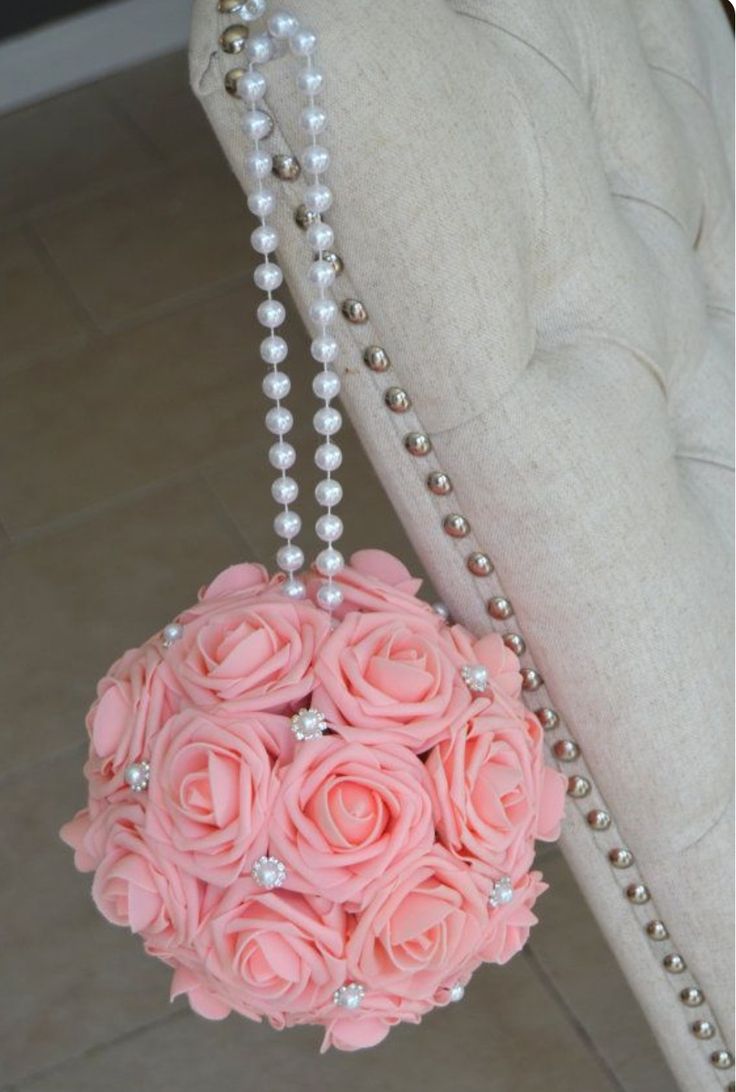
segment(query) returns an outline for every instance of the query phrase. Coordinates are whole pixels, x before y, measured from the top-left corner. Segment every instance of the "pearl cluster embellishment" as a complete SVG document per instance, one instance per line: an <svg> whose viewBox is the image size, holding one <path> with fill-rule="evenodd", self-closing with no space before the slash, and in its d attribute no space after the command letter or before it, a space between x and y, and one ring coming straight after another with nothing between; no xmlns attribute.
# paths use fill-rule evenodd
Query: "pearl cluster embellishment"
<svg viewBox="0 0 736 1092"><path fill-rule="evenodd" d="M477 664L467 664L462 667L461 671L461 675L469 690L473 692L482 693L488 688L488 671L483 665Z"/></svg>
<svg viewBox="0 0 736 1092"><path fill-rule="evenodd" d="M315 709L308 709L302 708L299 712L291 717L292 732L298 741L310 740L320 738L327 728L327 723L323 714Z"/></svg>
<svg viewBox="0 0 736 1092"><path fill-rule="evenodd" d="M184 633L182 625L178 623L170 623L165 626L162 632L162 641L163 647L167 649L182 638Z"/></svg>
<svg viewBox="0 0 736 1092"><path fill-rule="evenodd" d="M333 1001L337 1006L352 1010L359 1008L365 996L365 987L359 983L351 982L345 984L337 989L333 995Z"/></svg>
<svg viewBox="0 0 736 1092"><path fill-rule="evenodd" d="M150 779L150 765L147 760L129 764L124 771L124 779L126 783L133 792L141 792L147 789Z"/></svg>
<svg viewBox="0 0 736 1092"><path fill-rule="evenodd" d="M282 886L286 879L287 872L283 863L275 857L263 855L252 865L251 875L256 883L269 890Z"/></svg>
<svg viewBox="0 0 736 1092"><path fill-rule="evenodd" d="M503 876L493 884L488 900L490 906L495 909L503 905L507 905L512 901L514 893L512 879L507 876Z"/></svg>

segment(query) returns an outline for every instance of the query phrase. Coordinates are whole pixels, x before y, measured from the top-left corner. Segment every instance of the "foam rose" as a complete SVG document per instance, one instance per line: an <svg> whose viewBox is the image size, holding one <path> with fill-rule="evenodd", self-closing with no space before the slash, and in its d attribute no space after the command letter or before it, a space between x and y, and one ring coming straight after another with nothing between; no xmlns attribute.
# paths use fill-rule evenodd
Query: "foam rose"
<svg viewBox="0 0 736 1092"><path fill-rule="evenodd" d="M532 909L540 895L548 889L548 885L543 882L541 872L533 871L525 875L515 882L513 899L509 903L500 906L492 912L484 939L480 951L481 958L486 961L501 964L505 964L526 945L531 928L539 921Z"/></svg>
<svg viewBox="0 0 736 1092"><path fill-rule="evenodd" d="M271 714L233 714L189 710L170 719L157 737L151 756L151 776L145 831L182 869L212 884L223 886L230 883L266 851L271 807L278 785L276 762L288 762L294 745L288 719Z"/></svg>
<svg viewBox="0 0 736 1092"><path fill-rule="evenodd" d="M224 702L241 712L251 710L283 712L302 700L314 686L314 659L329 630L329 620L326 614L309 602L290 602L277 593L267 592L264 598L229 596L213 599L212 608L200 614L183 616L184 635L166 652L166 662L190 702L203 709Z"/></svg>
<svg viewBox="0 0 736 1092"><path fill-rule="evenodd" d="M517 656L505 646L502 637L497 634L487 634L477 640L461 625L452 625L443 631L445 638L450 641L464 664L479 664L487 668L491 694L498 692L513 699L518 698L521 692L521 684L520 663Z"/></svg>
<svg viewBox="0 0 736 1092"><path fill-rule="evenodd" d="M430 850L435 839L431 790L423 763L412 752L394 745L366 746L329 735L300 747L292 764L286 769L273 809L270 849L288 868L288 887L343 902L346 909L356 909L365 903L375 888Z"/></svg>
<svg viewBox="0 0 736 1092"><path fill-rule="evenodd" d="M462 662L452 645L439 639L438 632L444 623L434 614L414 615L378 611L363 614L354 612L347 615L322 646L316 665L317 685L311 702L326 716L329 726L345 738L369 744L395 743L420 753L431 746L469 713L473 698L460 674Z"/></svg>
<svg viewBox="0 0 736 1092"><path fill-rule="evenodd" d="M423 581L413 578L401 561L384 551L373 549L364 549L351 554L349 565L343 568L335 579L343 594L343 601L333 614L340 620L348 613L355 610L370 611L392 610L423 616L431 612L431 606L416 597ZM308 582L309 595L314 598L323 580L314 573Z"/></svg>
<svg viewBox="0 0 736 1092"><path fill-rule="evenodd" d="M560 773L543 766L540 723L519 703L505 711L495 702L483 712L472 718L449 738L442 740L427 756L426 765L434 790L437 832L440 840L453 855L479 866L493 877L506 874L515 879L527 871L533 858L535 838L551 840L557 837L564 804L566 781Z"/></svg>

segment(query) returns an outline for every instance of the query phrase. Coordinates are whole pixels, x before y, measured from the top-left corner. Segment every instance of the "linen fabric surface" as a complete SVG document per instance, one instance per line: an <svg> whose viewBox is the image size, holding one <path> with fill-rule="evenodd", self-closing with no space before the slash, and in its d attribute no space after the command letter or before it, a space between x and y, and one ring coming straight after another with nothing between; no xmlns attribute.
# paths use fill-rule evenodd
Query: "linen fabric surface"
<svg viewBox="0 0 736 1092"><path fill-rule="evenodd" d="M568 807L563 849L684 1090L723 1089L731 1075L715 1071L688 1026L698 1014L679 1003L686 977L701 985L726 1037L731 1029L731 803L730 654L732 443L732 38L716 0L429 0L294 1L290 9L320 32L335 203L328 216L347 267L335 285L335 298L360 298L371 318L365 327L340 323L342 396L364 446L435 585L456 618L478 633L489 627L486 600L502 587L554 704L582 749L596 786L589 806L605 801L671 934L667 946L653 944L623 893L628 877L610 868L605 836L591 832L580 808ZM241 184L245 141L238 125L243 106L223 92L223 75L238 62L218 50L218 35L227 23L212 0L195 0L191 56L193 86ZM291 218L304 184L282 184L279 256L302 314L306 314L306 242ZM277 120L272 150L300 152L291 61L269 64L267 107ZM409 390L414 410L401 417L385 409L382 392L394 382ZM407 454L402 436L418 426L430 434L434 452L424 460ZM390 374L374 375L362 363L362 349L382 344L393 361ZM491 553L497 576L471 577L463 559L475 547ZM474 534L460 543L442 534L441 519L462 511ZM451 475L453 494L437 499L425 486L426 473L437 466ZM687 975L668 976L661 966L665 951L679 951L687 962Z"/></svg>

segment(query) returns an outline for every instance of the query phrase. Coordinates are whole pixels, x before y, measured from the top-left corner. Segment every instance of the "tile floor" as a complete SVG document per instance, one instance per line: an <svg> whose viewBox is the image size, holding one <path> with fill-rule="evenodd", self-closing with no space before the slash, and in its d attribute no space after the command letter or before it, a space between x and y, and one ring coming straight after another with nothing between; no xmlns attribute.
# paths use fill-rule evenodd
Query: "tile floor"
<svg viewBox="0 0 736 1092"><path fill-rule="evenodd" d="M287 1088L460 1092L672 1092L674 1083L558 852L547 851L542 864L553 882L528 951L505 968L479 972L463 1004L393 1035L387 1044L367 1055L316 1055L317 1034L305 1029L283 1036L238 1020L209 1025L167 1001L167 972L142 956L135 941L99 920L90 902L88 878L76 874L55 830L82 800L83 715L97 677L118 652L161 626L209 575L238 558L267 559L272 550L259 394L250 368L256 329L243 201L187 88L185 58L174 55L0 119L0 560L3 572L0 839L0 1092L113 1092L134 1086L144 1092L237 1088L246 1092ZM414 556L353 436L348 429L347 549L366 541ZM291 335L304 355L305 336L296 323Z"/></svg>

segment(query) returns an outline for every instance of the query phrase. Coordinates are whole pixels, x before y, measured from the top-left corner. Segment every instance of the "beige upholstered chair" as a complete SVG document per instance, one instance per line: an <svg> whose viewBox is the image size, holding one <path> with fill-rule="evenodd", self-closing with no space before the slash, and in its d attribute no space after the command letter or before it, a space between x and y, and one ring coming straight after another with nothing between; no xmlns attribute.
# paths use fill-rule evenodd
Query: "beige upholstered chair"
<svg viewBox="0 0 736 1092"><path fill-rule="evenodd" d="M346 269L336 282L335 298L362 300L370 319L341 327L344 403L415 547L456 618L478 629L524 635L530 706L548 710L550 751L572 780L563 848L684 1090L726 1089L734 1075L725 1052L730 1038L730 560L732 300L731 37L717 0L292 0L291 9L322 32L337 200L330 214ZM224 76L239 63L218 47L218 35L230 22L212 0L195 0L191 66L193 85L237 175L242 180L241 104L224 91ZM274 150L299 152L290 68L271 67L268 107L275 117ZM290 215L283 217L281 258L301 308L305 244L294 218L303 182L282 183ZM372 370L368 346L381 346L392 362L388 371ZM475 552L490 555L496 570L489 576L469 560ZM684 1003L680 992L696 985L706 998L694 1008ZM695 1020L714 1025L711 1039L695 1036ZM406 400L385 398L393 386L408 393Z"/></svg>

